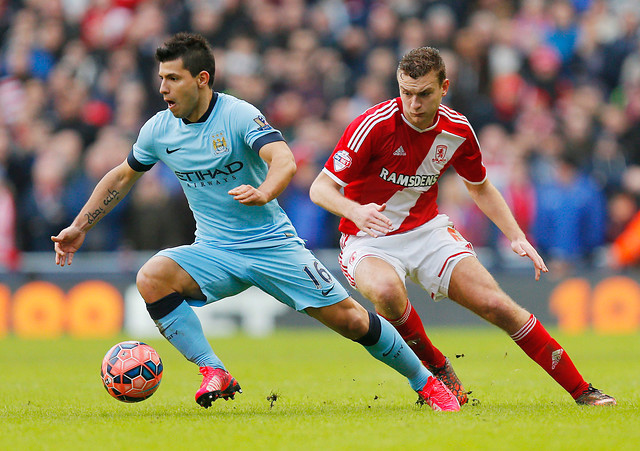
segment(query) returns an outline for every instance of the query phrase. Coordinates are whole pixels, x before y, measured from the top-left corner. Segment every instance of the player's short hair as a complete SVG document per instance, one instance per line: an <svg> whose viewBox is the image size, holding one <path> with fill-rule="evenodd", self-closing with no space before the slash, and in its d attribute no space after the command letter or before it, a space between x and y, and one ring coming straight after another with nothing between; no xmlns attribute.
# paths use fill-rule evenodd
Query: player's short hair
<svg viewBox="0 0 640 451"><path fill-rule="evenodd" d="M442 84L446 78L446 71L445 64L438 49L430 47L421 47L412 50L404 55L400 61L398 67L398 71L401 71L415 79L428 74L433 71L437 72L439 83Z"/></svg>
<svg viewBox="0 0 640 451"><path fill-rule="evenodd" d="M208 86L212 89L215 75L215 60L211 46L203 36L198 34L181 32L174 35L170 38L161 46L156 49L155 56L158 62L164 62L182 59L183 65L190 73L194 77L198 75L202 70L208 72L210 76Z"/></svg>

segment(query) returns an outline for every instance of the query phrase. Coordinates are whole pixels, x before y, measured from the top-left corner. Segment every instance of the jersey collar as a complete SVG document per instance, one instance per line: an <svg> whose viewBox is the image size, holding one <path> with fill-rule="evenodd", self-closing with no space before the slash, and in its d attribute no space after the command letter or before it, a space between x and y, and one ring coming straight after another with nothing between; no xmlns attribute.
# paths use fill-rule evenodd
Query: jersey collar
<svg viewBox="0 0 640 451"><path fill-rule="evenodd" d="M397 104L400 110L400 115L403 121L410 127L419 133L423 133L429 131L433 129L438 125L440 117L440 107L436 113L436 119L433 125L430 126L425 129L421 129L415 126L405 117L403 109L403 105L400 97L396 97Z"/></svg>
<svg viewBox="0 0 640 451"><path fill-rule="evenodd" d="M436 115L436 120L434 124L430 126L425 129L421 129L417 127L410 123L410 121L405 117L404 113L401 113L401 116L404 122L409 126L418 132L421 133L429 131L433 129L438 125L439 121L439 111Z"/></svg>
<svg viewBox="0 0 640 451"><path fill-rule="evenodd" d="M216 103L218 97L218 93L214 91L208 108L206 112L196 121L192 122L185 118L182 118L183 123L189 125L187 124L198 123L204 123L209 117Z"/></svg>

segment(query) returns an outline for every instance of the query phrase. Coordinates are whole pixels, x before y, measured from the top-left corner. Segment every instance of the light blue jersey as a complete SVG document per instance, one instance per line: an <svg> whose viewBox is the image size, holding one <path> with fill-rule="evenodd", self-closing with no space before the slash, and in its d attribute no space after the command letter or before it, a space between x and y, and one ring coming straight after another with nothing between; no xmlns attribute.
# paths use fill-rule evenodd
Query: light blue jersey
<svg viewBox="0 0 640 451"><path fill-rule="evenodd" d="M186 299L191 305L200 306L239 293L254 284L279 300L297 310L334 304L348 297L346 290L336 282L326 269L304 245L287 216L275 199L262 206L245 206L228 194L229 190L241 184L247 184L257 187L264 181L269 167L259 156L259 149L266 144L283 140L282 135L268 124L257 108L246 102L225 94L214 93L209 109L198 122L193 123L176 117L168 110L158 113L143 126L127 161L135 171L149 170L158 160L163 161L177 176L186 195L197 224L195 243L162 250L156 254L173 259L197 282L207 300Z"/></svg>
<svg viewBox="0 0 640 451"><path fill-rule="evenodd" d="M196 222L196 241L212 243L218 246L241 248L269 247L286 238L297 237L294 227L275 199L262 206L245 206L228 194L229 190L239 185L246 184L258 187L266 177L268 166L259 156L259 149L266 144L283 140L281 133L270 126L257 108L246 102L229 95L214 92L209 111L196 123L174 117L168 109L158 113L145 123L128 159L129 165L136 171L146 171L159 161L164 162L175 174L181 183Z"/></svg>

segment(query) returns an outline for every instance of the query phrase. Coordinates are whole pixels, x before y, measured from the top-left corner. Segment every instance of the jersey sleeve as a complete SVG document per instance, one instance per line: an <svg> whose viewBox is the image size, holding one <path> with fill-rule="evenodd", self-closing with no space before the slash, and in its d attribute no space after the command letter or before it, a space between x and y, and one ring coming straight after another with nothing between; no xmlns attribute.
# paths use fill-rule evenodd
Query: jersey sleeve
<svg viewBox="0 0 640 451"><path fill-rule="evenodd" d="M138 137L127 159L128 162L132 169L139 172L148 171L159 159L154 144L154 134L153 132L156 126L156 115L146 122L140 130Z"/></svg>
<svg viewBox="0 0 640 451"><path fill-rule="evenodd" d="M470 124L465 138L467 138L461 147L460 152L452 163L452 164L458 175L471 184L480 184L484 182L487 176L486 169L482 161L482 157L479 142Z"/></svg>
<svg viewBox="0 0 640 451"><path fill-rule="evenodd" d="M238 129L243 135L243 139L246 144L258 153L263 146L272 142L280 141L284 141L282 134L271 126L259 110L254 106L244 101L238 103L235 108L234 115Z"/></svg>
<svg viewBox="0 0 640 451"><path fill-rule="evenodd" d="M371 153L372 144L376 141L375 134L375 130L370 130L366 133L363 133L363 124L364 116L360 116L353 121L347 128L337 144L332 154L324 165L323 172L343 187L356 180L363 168L369 160Z"/></svg>

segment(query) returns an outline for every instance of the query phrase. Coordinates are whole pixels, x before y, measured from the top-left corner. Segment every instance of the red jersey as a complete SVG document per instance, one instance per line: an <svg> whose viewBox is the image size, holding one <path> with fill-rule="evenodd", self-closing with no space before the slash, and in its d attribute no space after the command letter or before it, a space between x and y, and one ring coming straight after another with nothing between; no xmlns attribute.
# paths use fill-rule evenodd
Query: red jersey
<svg viewBox="0 0 640 451"><path fill-rule="evenodd" d="M355 119L347 128L324 167L323 171L343 187L345 196L361 204L388 204L383 212L393 223L392 234L408 231L429 221L438 214L437 199L437 180L451 164L462 178L471 183L482 183L486 177L486 170L483 164L478 140L466 117L446 106L440 104L434 125L425 130L420 130L409 123L402 113L402 103L399 97L376 105ZM342 218L339 228L342 233L354 235L360 231L352 221Z"/></svg>

